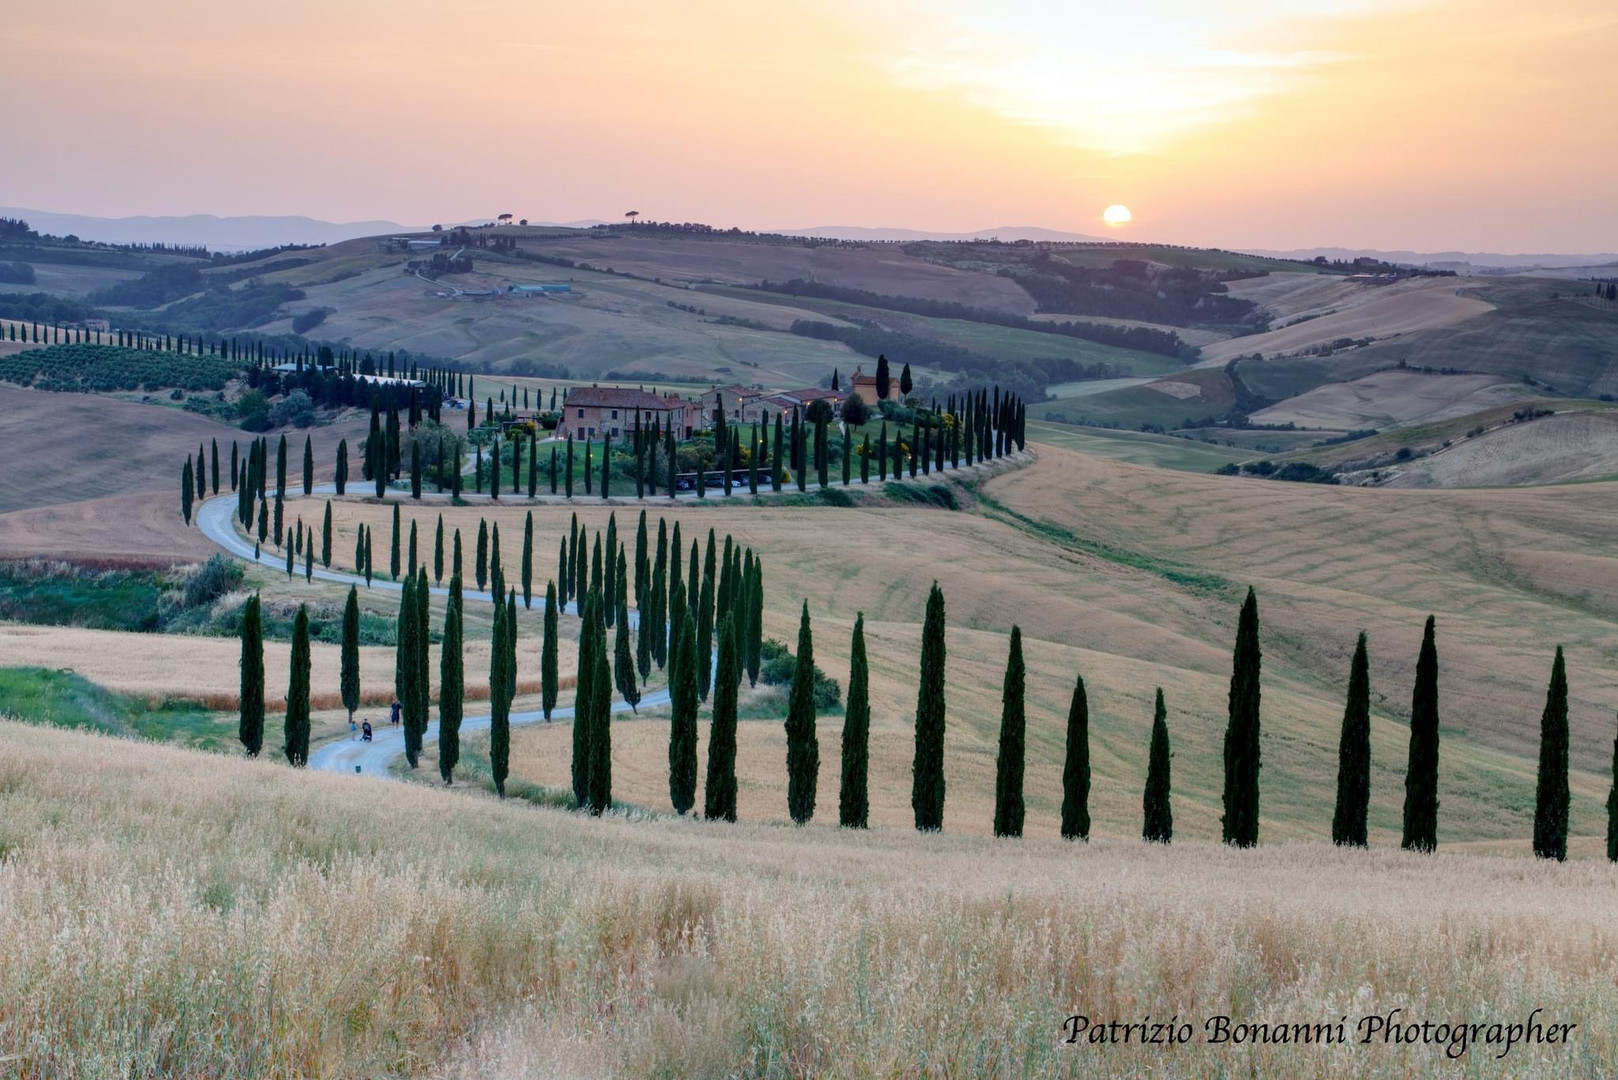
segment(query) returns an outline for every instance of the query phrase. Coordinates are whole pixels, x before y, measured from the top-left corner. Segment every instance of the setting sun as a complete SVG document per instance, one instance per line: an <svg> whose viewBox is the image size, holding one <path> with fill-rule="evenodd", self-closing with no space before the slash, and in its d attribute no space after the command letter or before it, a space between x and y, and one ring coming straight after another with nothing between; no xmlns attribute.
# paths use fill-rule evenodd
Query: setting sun
<svg viewBox="0 0 1618 1080"><path fill-rule="evenodd" d="M1121 204L1112 204L1103 212L1102 219L1109 227L1119 227L1129 224L1132 220L1132 214L1128 207Z"/></svg>

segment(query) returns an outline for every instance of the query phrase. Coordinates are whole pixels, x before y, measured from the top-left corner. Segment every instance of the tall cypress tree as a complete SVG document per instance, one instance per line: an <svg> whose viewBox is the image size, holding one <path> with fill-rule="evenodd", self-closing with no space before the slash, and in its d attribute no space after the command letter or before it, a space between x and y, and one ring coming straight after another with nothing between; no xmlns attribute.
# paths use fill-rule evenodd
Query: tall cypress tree
<svg viewBox="0 0 1618 1080"><path fill-rule="evenodd" d="M736 700L729 690L722 695L716 695L714 721L711 727L705 783L704 817L733 822L737 819L737 781L735 768L737 725ZM720 625L718 660L721 685L735 687L739 682L737 641L733 624L726 619ZM690 617L682 618L683 625L681 650L685 656L677 675L686 687L683 691L693 717L695 713L695 685L691 670L694 656L694 637ZM694 784L695 761L695 733L693 719L691 735L692 746L690 764Z"/></svg>
<svg viewBox="0 0 1618 1080"><path fill-rule="evenodd" d="M340 677L341 699L352 723L354 713L360 704L359 637L359 610L356 585L352 584L344 608L340 654Z"/></svg>
<svg viewBox="0 0 1618 1080"><path fill-rule="evenodd" d="M310 676L311 660L307 606L300 604L294 623L292 639L289 687L286 700L287 708L285 723L285 753L289 763L296 767L302 767L307 763L310 735Z"/></svg>
<svg viewBox="0 0 1618 1080"><path fill-rule="evenodd" d="M996 798L994 833L996 837L1018 837L1022 835L1025 814L1024 781L1026 723L1024 696L1025 692L1025 668L1022 653L1020 628L1014 625L1011 632L1008 660L1003 683L1003 706L997 763Z"/></svg>
<svg viewBox="0 0 1618 1080"><path fill-rule="evenodd" d="M504 784L508 775L510 742L509 715L509 702L506 692L508 677L506 669L508 654L507 636L514 628L508 627L505 603L496 595L494 603L489 675L491 716L489 753L491 774L498 797L504 798Z"/></svg>
<svg viewBox="0 0 1618 1080"><path fill-rule="evenodd" d="M524 608L531 609L533 566L533 520L532 511L527 511L521 556L521 583Z"/></svg>
<svg viewBox="0 0 1618 1080"><path fill-rule="evenodd" d="M327 499L325 507L322 528L321 555L323 567L329 569L331 562L333 527L331 500Z"/></svg>
<svg viewBox="0 0 1618 1080"><path fill-rule="evenodd" d="M506 593L506 587L503 569L503 560L500 549L498 521L491 527L491 535L489 561L489 574L492 593L497 600Z"/></svg>
<svg viewBox="0 0 1618 1080"><path fill-rule="evenodd" d="M621 697L638 713L638 703L641 697L633 649L630 642L626 602L621 597L617 606L614 658L614 681Z"/></svg>
<svg viewBox="0 0 1618 1080"><path fill-rule="evenodd" d="M314 460L312 448L312 436L306 435L302 466L303 495L307 496L311 495L314 482ZM217 450L215 456L215 478L217 482Z"/></svg>
<svg viewBox="0 0 1618 1080"><path fill-rule="evenodd" d="M1430 615L1427 620L1417 666L1416 681L1412 699L1411 726L1403 823L1402 847L1407 850L1435 851L1438 806L1437 781L1439 750L1438 665L1435 641L1435 618Z"/></svg>
<svg viewBox="0 0 1618 1080"><path fill-rule="evenodd" d="M444 573L444 530L443 515L439 513L436 527L434 549L434 578L435 584L442 584Z"/></svg>
<svg viewBox="0 0 1618 1080"><path fill-rule="evenodd" d="M1533 845L1536 856L1561 861L1566 860L1570 802L1568 771L1569 736L1568 719L1568 689L1562 648L1557 646L1541 724L1541 739L1537 786Z"/></svg>
<svg viewBox="0 0 1618 1080"><path fill-rule="evenodd" d="M1259 812L1260 733L1260 679L1261 657L1256 593L1250 587L1239 617L1229 695L1229 717L1224 746L1225 781L1223 798L1224 812L1222 819L1224 841L1239 847L1252 847L1258 842Z"/></svg>
<svg viewBox="0 0 1618 1080"><path fill-rule="evenodd" d="M1608 813L1607 834L1607 854L1609 861L1618 862L1618 736L1615 736L1611 776L1611 785L1606 805Z"/></svg>
<svg viewBox="0 0 1618 1080"><path fill-rule="evenodd" d="M1368 845L1368 811L1370 791L1370 697L1366 633L1361 631L1351 666L1347 702L1341 728L1337 795L1332 827L1333 842L1338 845L1364 847Z"/></svg>
<svg viewBox="0 0 1618 1080"><path fill-rule="evenodd" d="M193 464L191 457L187 457L182 469L182 485L181 500L182 516L186 526L190 525L195 497L194 493Z"/></svg>
<svg viewBox="0 0 1618 1080"><path fill-rule="evenodd" d="M1088 803L1091 775L1088 729L1089 720L1086 689L1081 675L1076 681L1067 721L1065 755L1063 775L1063 800L1061 814L1061 834L1063 838L1087 840L1091 824Z"/></svg>
<svg viewBox="0 0 1618 1080"><path fill-rule="evenodd" d="M256 757L262 749L264 718L264 666L260 595L254 593L244 604L241 619L240 700L239 738L249 757Z"/></svg>
<svg viewBox="0 0 1618 1080"><path fill-rule="evenodd" d="M541 655L541 677L542 709L545 719L549 721L557 699L559 681L558 672L558 645L559 611L556 585L554 581L548 583L545 601Z"/></svg>
<svg viewBox="0 0 1618 1080"><path fill-rule="evenodd" d="M795 824L805 824L812 818L815 808L819 761L814 692L814 668L812 630L806 600L801 613L796 663L789 696L788 715L785 724L787 739L788 801L789 813Z"/></svg>
<svg viewBox="0 0 1618 1080"><path fill-rule="evenodd" d="M488 528L486 520L481 518L476 542L474 572L479 591L486 591L488 583Z"/></svg>
<svg viewBox="0 0 1618 1080"><path fill-rule="evenodd" d="M594 658L590 655L595 643L590 628L593 614L591 608L598 601L595 596L587 592L579 598L581 627L579 639L573 715L572 764L572 781L576 807L589 808L590 790L589 771L591 766L590 737L592 733L591 721L593 714L591 702L594 691Z"/></svg>
<svg viewBox="0 0 1618 1080"><path fill-rule="evenodd" d="M413 517L410 526L407 552L406 569L410 575L414 575L418 566L417 523Z"/></svg>
<svg viewBox="0 0 1618 1080"><path fill-rule="evenodd" d="M1157 691L1150 745L1147 777L1143 797L1143 838L1149 842L1171 843L1173 824L1171 804L1170 746L1163 693L1160 686Z"/></svg>
<svg viewBox="0 0 1618 1080"><path fill-rule="evenodd" d="M716 588L715 575L716 567L714 531L710 528L696 614L696 660L699 698L706 700L710 689L714 622L716 605Z"/></svg>
<svg viewBox="0 0 1618 1080"><path fill-rule="evenodd" d="M851 640L851 665L841 747L841 782L839 796L839 824L844 827L865 829L868 825L869 803L868 781L869 759L869 725L868 666L863 623L863 613L858 613Z"/></svg>
<svg viewBox="0 0 1618 1080"><path fill-rule="evenodd" d="M923 831L941 830L945 791L943 760L945 725L945 607L942 593L935 580L929 595L923 629L919 687L915 721L912 804L917 829Z"/></svg>
<svg viewBox="0 0 1618 1080"><path fill-rule="evenodd" d="M400 607L396 625L395 698L401 705L405 755L410 768L416 769L421 748L420 729L414 701L414 686L415 654L418 638L415 625L419 608L415 599L415 577L411 576L405 580L401 595Z"/></svg>
<svg viewBox="0 0 1618 1080"><path fill-rule="evenodd" d="M749 612L746 622L747 638L743 644L745 653L745 666L751 686L756 686L762 663L762 617L763 613L762 559L755 556L752 567L752 579L747 592Z"/></svg>
<svg viewBox="0 0 1618 1080"><path fill-rule="evenodd" d="M683 609L677 613L672 633L672 654L668 668L672 710L668 751L670 800L676 814L684 815L694 805L697 774L697 726L698 698L692 659L694 652L694 632ZM709 763L710 771L709 791L711 804L714 747L710 739Z"/></svg>
<svg viewBox="0 0 1618 1080"><path fill-rule="evenodd" d="M401 522L399 505L395 503L393 507L392 530L390 550L390 575L393 580L399 580L401 572Z"/></svg>
<svg viewBox="0 0 1618 1080"><path fill-rule="evenodd" d="M449 601L446 607L440 661L439 729L438 760L441 775L446 785L452 782L454 768L459 760L459 733L463 716L464 678L462 602L460 577L456 574L451 580Z"/></svg>
<svg viewBox="0 0 1618 1080"><path fill-rule="evenodd" d="M608 601L597 593L593 601L590 631L594 639L591 651L594 687L591 697L591 717L589 781L589 806L592 814L599 815L609 809L611 804L611 739L610 724L612 693L612 677L603 610Z"/></svg>

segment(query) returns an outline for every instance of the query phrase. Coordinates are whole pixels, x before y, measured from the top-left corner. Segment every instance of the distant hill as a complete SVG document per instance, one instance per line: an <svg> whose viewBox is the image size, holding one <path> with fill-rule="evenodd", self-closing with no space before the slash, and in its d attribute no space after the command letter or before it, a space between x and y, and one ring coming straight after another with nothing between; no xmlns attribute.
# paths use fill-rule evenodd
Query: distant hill
<svg viewBox="0 0 1618 1080"><path fill-rule="evenodd" d="M1030 226L1007 226L968 233L954 233L892 228L874 228L832 225L806 228L773 229L767 231L784 235L874 242L963 241L998 239L1002 241L1026 240L1070 243L1113 242L1116 238L1107 238Z"/></svg>
<svg viewBox="0 0 1618 1080"><path fill-rule="evenodd" d="M1594 266L1618 261L1618 256L1611 253L1577 254L1543 253L1510 254L1450 251L1424 253L1405 250L1394 251L1332 247L1294 249L1285 251L1256 249L1251 253L1281 258L1308 261L1320 256L1333 260L1349 261L1361 257L1375 258L1392 264L1426 266L1442 269L1480 268L1522 270Z"/></svg>
<svg viewBox="0 0 1618 1080"><path fill-rule="evenodd" d="M105 217L49 212L26 208L0 207L0 216L25 219L38 232L110 243L161 243L183 246L201 245L215 251L257 250L287 244L312 244L335 243L354 238L404 231L418 231L422 229L382 220L336 223L299 216L243 216L221 217L213 215Z"/></svg>

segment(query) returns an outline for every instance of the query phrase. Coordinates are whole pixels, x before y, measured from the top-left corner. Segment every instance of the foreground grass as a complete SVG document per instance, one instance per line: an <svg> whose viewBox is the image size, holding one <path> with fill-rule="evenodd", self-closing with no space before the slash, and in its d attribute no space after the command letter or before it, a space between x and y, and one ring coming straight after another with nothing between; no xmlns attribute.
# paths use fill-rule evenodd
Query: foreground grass
<svg viewBox="0 0 1618 1080"><path fill-rule="evenodd" d="M1618 938L1609 915L1613 870L1605 863L1554 865L1466 856L1347 853L1312 844L1241 852L1203 844L1000 842L980 837L722 825L618 815L599 820L406 784L374 782L40 727L0 723L0 1053L8 1075L241 1077L271 1075L1038 1075L1042 1074L1597 1075L1618 1055ZM1543 1021L1578 1024L1568 1046L1516 1047L1502 1063L1479 1047L1453 1063L1439 1046L1209 1046L1200 1040L1205 1017L1317 1023L1403 1008L1413 1019L1521 1022L1537 1006ZM1176 1016L1197 1026L1197 1040L1175 1047L1065 1045L1060 1024L1073 1013L1129 1021Z"/></svg>

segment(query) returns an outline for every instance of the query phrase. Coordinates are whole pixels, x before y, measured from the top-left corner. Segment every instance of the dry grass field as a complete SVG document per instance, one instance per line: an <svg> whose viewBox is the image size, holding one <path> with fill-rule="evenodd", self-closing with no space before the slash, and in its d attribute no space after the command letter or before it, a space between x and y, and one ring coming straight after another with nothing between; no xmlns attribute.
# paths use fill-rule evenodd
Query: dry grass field
<svg viewBox="0 0 1618 1080"><path fill-rule="evenodd" d="M1468 279L1452 278L1415 278L1389 285L1367 285L1337 276L1284 273L1229 283L1230 295L1256 302L1274 314L1272 331L1204 345L1200 366L1217 366L1236 356L1261 353L1267 356L1295 352L1342 338L1385 337L1451 326L1491 311L1493 304L1461 293Z"/></svg>
<svg viewBox="0 0 1618 1080"><path fill-rule="evenodd" d="M602 819L444 792L0 722L0 1051L10 1075L535 1077L542 1076L1069 1075L1600 1076L1618 1055L1618 999L1608 866L1290 846L1239 852L1207 844L1098 840L1087 845L876 829L864 834L612 815ZM1241 1023L1345 1025L1346 1045L1208 1044L1205 1024L1221 1014ZM1066 1044L1067 1016L1133 1023L1174 1019L1193 1028L1181 1046ZM1359 1020L1396 1009L1414 1022L1484 1024L1471 1044L1360 1042ZM1524 1024L1536 1008L1540 1024L1577 1024L1566 1044L1486 1044L1490 1025Z"/></svg>
<svg viewBox="0 0 1618 1080"><path fill-rule="evenodd" d="M1387 492L1202 476L1126 465L1044 447L1037 462L965 491L972 513L878 506L843 508L653 504L651 516L677 517L687 538L730 532L764 554L767 634L792 643L800 601L809 600L820 667L845 682L848 634L857 611L867 614L873 701L873 818L896 826L909 820L910 731L921 611L929 582L940 579L949 607L949 830L988 831L1006 635L1014 621L1022 625L1029 665L1029 829L1035 836L1055 833L1064 723L1075 675L1086 678L1094 720L1097 829L1112 836L1136 832L1153 690L1166 687L1174 747L1178 833L1203 839L1218 834L1220 751L1235 613L1245 584L1258 588L1265 631L1265 836L1273 840L1322 839L1328 832L1343 689L1355 631L1370 631L1375 712L1372 825L1379 844L1397 838L1407 735L1404 726L1421 624L1428 612L1438 615L1445 731L1441 839L1526 851L1539 717L1553 647L1567 646L1572 684L1576 850L1590 855L1601 829L1618 689L1613 663L1618 592L1608 540L1618 526L1609 488L1600 485L1498 492ZM654 718L624 724L614 743L619 799L652 809L666 808L666 724ZM777 718L742 724L743 813L752 819L782 820L783 735ZM530 729L516 736L520 772L541 784L566 781L566 734ZM508 575L514 574L526 505L445 510L470 543L480 516L500 523ZM339 558L351 560L353 531L363 519L385 543L392 509L351 499L336 505ZM555 504L535 506L537 574L549 576L572 509ZM821 723L823 817L835 804L838 718ZM593 534L605 526L606 509L580 506L576 511ZM631 538L636 508L619 507L620 528ZM419 528L429 536L438 509L422 508Z"/></svg>
<svg viewBox="0 0 1618 1080"><path fill-rule="evenodd" d="M1529 424L1499 428L1457 444L1442 452L1401 467L1389 487L1472 487L1554 483L1606 479L1618 475L1618 418L1606 413L1568 412L1535 420Z"/></svg>
<svg viewBox="0 0 1618 1080"><path fill-rule="evenodd" d="M1382 429L1418 423L1429 423L1473 414L1535 397L1535 391L1518 380L1508 380L1496 375L1438 375L1395 369L1376 373L1350 382L1328 384L1252 414L1253 422L1267 424L1294 423L1300 427L1343 430Z"/></svg>

